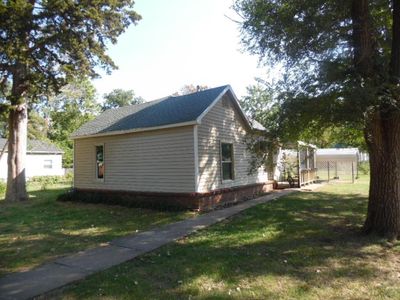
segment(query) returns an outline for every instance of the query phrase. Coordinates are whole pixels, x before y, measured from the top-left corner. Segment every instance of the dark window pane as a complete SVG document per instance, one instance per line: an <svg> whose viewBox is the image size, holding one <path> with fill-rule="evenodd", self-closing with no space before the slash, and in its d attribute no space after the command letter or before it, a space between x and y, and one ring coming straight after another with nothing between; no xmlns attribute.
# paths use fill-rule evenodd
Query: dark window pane
<svg viewBox="0 0 400 300"><path fill-rule="evenodd" d="M222 143L221 146L222 161L232 161L232 144L228 144Z"/></svg>
<svg viewBox="0 0 400 300"><path fill-rule="evenodd" d="M104 156L103 150L103 146L96 146L96 156L97 162L103 162Z"/></svg>
<svg viewBox="0 0 400 300"><path fill-rule="evenodd" d="M222 170L223 180L226 180L233 179L233 176L232 163L223 162L222 165Z"/></svg>

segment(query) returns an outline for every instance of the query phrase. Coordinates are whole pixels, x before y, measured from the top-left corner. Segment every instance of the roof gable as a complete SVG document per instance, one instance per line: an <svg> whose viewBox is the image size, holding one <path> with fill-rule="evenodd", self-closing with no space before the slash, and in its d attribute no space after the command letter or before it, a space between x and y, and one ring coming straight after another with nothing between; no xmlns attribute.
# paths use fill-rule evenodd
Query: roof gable
<svg viewBox="0 0 400 300"><path fill-rule="evenodd" d="M224 94L229 93L232 99L234 104L247 125L251 128L250 124L238 103L237 99L229 85L218 87L180 96L172 96L149 102L137 105L127 106L115 109L111 109L106 111L93 120L85 124L72 134L71 138L79 138L93 136L111 135L173 127L200 124L202 119Z"/></svg>

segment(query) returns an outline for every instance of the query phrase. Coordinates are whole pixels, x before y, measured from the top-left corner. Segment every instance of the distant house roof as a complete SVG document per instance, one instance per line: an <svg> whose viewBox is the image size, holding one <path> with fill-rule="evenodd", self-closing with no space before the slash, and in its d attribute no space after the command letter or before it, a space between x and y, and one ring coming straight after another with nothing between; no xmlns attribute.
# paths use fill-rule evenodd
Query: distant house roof
<svg viewBox="0 0 400 300"><path fill-rule="evenodd" d="M37 140L28 140L27 147L27 153L40 153L55 154L59 154L64 153L58 147L51 143L46 142ZM0 138L0 151L2 150L7 140L3 138ZM6 147L6 151L7 153L7 149Z"/></svg>
<svg viewBox="0 0 400 300"><path fill-rule="evenodd" d="M106 110L95 119L85 124L72 134L70 138L77 138L93 136L110 135L141 131L190 125L200 124L203 117L215 104L221 97L227 93L231 96L233 102L246 125L250 128L261 130L262 125L258 123L257 128L253 127L241 108L234 93L229 85L226 85L180 96L171 96L145 103L113 109Z"/></svg>

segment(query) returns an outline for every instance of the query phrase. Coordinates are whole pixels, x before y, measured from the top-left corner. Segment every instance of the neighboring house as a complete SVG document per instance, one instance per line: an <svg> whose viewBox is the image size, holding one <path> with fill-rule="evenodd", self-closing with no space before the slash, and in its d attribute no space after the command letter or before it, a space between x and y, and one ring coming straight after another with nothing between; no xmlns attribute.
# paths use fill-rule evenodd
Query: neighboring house
<svg viewBox="0 0 400 300"><path fill-rule="evenodd" d="M172 96L146 103L108 110L92 121L85 124L72 135L74 142L74 187L77 192L94 193L104 192L111 197L124 195L132 200L166 202L194 209L206 209L221 203L235 201L253 197L258 192L272 190L272 181L268 181L267 172L260 168L256 173L249 175L251 154L247 149L245 141L247 134L265 130L259 123L249 121L240 106L230 86L223 86L181 96Z"/></svg>
<svg viewBox="0 0 400 300"><path fill-rule="evenodd" d="M63 152L56 147L55 145L41 141L35 140L28 140L27 146L26 167L26 177L29 178L36 176L59 176L64 175L64 171L62 167L62 156ZM4 155L0 158L0 180L7 180L7 159L8 155L7 148L6 146ZM6 139L0 138L0 154L3 149L6 143Z"/></svg>

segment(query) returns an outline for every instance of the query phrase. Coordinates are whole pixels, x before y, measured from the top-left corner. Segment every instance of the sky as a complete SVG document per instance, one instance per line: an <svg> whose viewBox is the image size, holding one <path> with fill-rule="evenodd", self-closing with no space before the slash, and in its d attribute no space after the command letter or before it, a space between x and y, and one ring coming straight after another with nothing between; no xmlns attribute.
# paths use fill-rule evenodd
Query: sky
<svg viewBox="0 0 400 300"><path fill-rule="evenodd" d="M119 38L117 44L109 47L108 53L119 68L108 75L101 73L103 78L92 80L100 97L105 93L117 88L134 90L136 96L140 96L148 101L170 95L178 91L185 85L189 84L213 87L230 84L239 98L246 94L246 87L255 83L254 77L267 78L267 68L258 68L258 57L245 53L243 47L240 43L240 34L238 26L232 19L238 20L239 16L231 9L233 0L136 0L133 9L143 17L136 26L132 25Z"/></svg>

